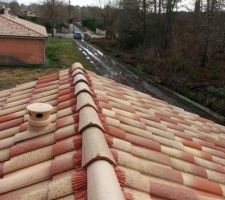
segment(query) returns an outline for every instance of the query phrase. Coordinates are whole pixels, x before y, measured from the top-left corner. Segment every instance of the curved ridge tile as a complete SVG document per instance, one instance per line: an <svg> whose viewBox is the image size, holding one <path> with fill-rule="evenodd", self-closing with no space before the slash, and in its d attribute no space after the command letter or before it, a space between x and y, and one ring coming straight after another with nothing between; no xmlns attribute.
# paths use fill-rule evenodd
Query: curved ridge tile
<svg viewBox="0 0 225 200"><path fill-rule="evenodd" d="M109 149L105 139L104 134L99 128L94 127L90 127L88 128L82 132L82 167L84 167L88 165L92 162L98 160L104 160L108 161L113 164L116 165L116 163Z"/></svg>
<svg viewBox="0 0 225 200"><path fill-rule="evenodd" d="M98 109L92 98L90 94L86 92L81 92L81 93L77 95L77 100L76 111L79 112L82 108L86 106L90 106L94 108L97 112L98 110Z"/></svg>
<svg viewBox="0 0 225 200"><path fill-rule="evenodd" d="M78 132L81 132L85 130L86 128L91 127L97 127L104 131L104 129L100 120L98 116L98 114L94 108L90 107L85 107L81 109L79 113L79 125Z"/></svg>
<svg viewBox="0 0 225 200"><path fill-rule="evenodd" d="M82 82L78 82L75 86L75 95L76 97L79 93L83 92L87 92L92 95L92 93L89 87L86 83Z"/></svg>
<svg viewBox="0 0 225 200"><path fill-rule="evenodd" d="M84 71L85 70L81 63L77 62L73 64L72 65L71 67L72 71L73 71L77 69L80 69Z"/></svg>
<svg viewBox="0 0 225 200"><path fill-rule="evenodd" d="M74 76L78 74L84 74L84 71L78 68L74 70L73 69L72 76Z"/></svg>
<svg viewBox="0 0 225 200"><path fill-rule="evenodd" d="M108 199L113 200L124 200L124 197L121 189L114 169L112 165L106 161L100 160L101 161L94 162L87 168L88 182L88 200L96 200L96 199L100 200L104 200Z"/></svg>
<svg viewBox="0 0 225 200"><path fill-rule="evenodd" d="M76 109L79 113L79 125L78 132L82 134L82 167L87 167L87 177L88 183L87 188L88 200L96 199L100 200L107 199L124 200L124 196L117 177L116 172L113 167L116 163L109 148L104 135L104 128L101 121L103 118L100 119L97 107L99 105L96 105L91 92L93 89L88 85L82 81L83 82L78 82L75 86L75 94L77 97L77 107ZM86 78L89 80L89 77Z"/></svg>
<svg viewBox="0 0 225 200"><path fill-rule="evenodd" d="M73 84L75 85L79 82L83 82L88 84L88 80L86 78L83 74L76 74L74 77Z"/></svg>

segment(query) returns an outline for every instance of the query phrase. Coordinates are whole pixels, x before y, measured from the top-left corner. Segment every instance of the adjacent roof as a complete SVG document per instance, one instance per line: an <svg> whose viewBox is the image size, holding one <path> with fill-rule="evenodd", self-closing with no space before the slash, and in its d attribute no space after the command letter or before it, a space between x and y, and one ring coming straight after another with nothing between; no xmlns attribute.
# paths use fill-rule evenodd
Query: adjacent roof
<svg viewBox="0 0 225 200"><path fill-rule="evenodd" d="M85 70L80 64L76 62L70 69L61 71L58 73L43 77L36 81L21 85L9 90L0 92L0 199L9 200L17 200L58 199L63 200L78 199L101 200L105 199L116 200L124 199L129 200L160 200L164 199L177 200L214 200L225 199L225 127L191 113L128 87ZM44 131L40 133L29 133L28 128L28 115L25 107L32 102L45 102L51 104L54 108L52 115L52 124Z"/></svg>
<svg viewBox="0 0 225 200"><path fill-rule="evenodd" d="M26 20L21 19L15 16L8 14L0 14L0 38L1 36L18 37L27 37L42 38L46 38L47 36L46 28L45 27L31 22Z"/></svg>

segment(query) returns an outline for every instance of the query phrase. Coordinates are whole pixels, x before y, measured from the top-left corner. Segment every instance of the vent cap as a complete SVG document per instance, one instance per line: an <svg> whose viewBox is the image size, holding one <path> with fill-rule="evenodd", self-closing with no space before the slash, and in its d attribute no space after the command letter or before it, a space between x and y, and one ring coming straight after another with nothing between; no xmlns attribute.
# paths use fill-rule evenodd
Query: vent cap
<svg viewBox="0 0 225 200"><path fill-rule="evenodd" d="M44 103L33 103L29 105L28 104L27 109L28 113L30 117L29 118L29 124L33 126L42 127L48 126L51 122L50 114L53 109L53 108L50 104Z"/></svg>

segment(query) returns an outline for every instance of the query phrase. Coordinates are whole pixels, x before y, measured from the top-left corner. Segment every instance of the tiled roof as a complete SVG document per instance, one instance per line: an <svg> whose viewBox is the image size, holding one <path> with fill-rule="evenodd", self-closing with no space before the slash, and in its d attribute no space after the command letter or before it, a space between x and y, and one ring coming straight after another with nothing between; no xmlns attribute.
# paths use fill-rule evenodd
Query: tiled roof
<svg viewBox="0 0 225 200"><path fill-rule="evenodd" d="M28 37L43 38L47 37L46 27L33 23L29 21L18 18L18 17L7 14L0 14L0 36L20 37Z"/></svg>
<svg viewBox="0 0 225 200"><path fill-rule="evenodd" d="M0 200L33 200L60 199L68 200L73 199L106 200L148 200L152 199L157 200L165 199L174 200L214 200L225 199L225 127L191 113L128 87L84 70L80 64L76 63L69 69L41 78L37 81L21 85L0 93ZM52 123L47 130L40 133L31 133L27 130L28 124L28 115L25 107L32 102L43 102L51 104L54 108L52 115Z"/></svg>

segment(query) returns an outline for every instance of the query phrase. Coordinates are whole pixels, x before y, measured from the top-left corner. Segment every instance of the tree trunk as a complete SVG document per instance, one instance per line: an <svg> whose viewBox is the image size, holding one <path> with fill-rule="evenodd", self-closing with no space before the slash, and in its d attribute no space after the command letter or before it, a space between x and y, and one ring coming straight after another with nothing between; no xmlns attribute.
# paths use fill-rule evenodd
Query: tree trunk
<svg viewBox="0 0 225 200"><path fill-rule="evenodd" d="M156 15L157 11L157 0L154 0L154 12Z"/></svg>
<svg viewBox="0 0 225 200"><path fill-rule="evenodd" d="M211 2L211 6L210 11L212 14L215 10L216 4L216 0L212 0Z"/></svg>
<svg viewBox="0 0 225 200"><path fill-rule="evenodd" d="M166 21L165 34L165 41L164 45L166 46L164 46L165 50L167 50L171 48L172 34L172 23L171 16L168 16Z"/></svg>
<svg viewBox="0 0 225 200"><path fill-rule="evenodd" d="M224 31L223 42L223 51L225 54L225 33Z"/></svg>
<svg viewBox="0 0 225 200"><path fill-rule="evenodd" d="M167 0L166 16L165 29L165 33L164 46L165 50L167 50L171 48L172 35L172 31L173 15L173 11L175 3L171 1L174 1L172 0Z"/></svg>
<svg viewBox="0 0 225 200"><path fill-rule="evenodd" d="M210 10L210 0L207 0L207 4L206 11L209 12Z"/></svg>
<svg viewBox="0 0 225 200"><path fill-rule="evenodd" d="M158 3L159 12L158 10L159 16L161 14L161 10L162 0L159 0L159 5Z"/></svg>
<svg viewBox="0 0 225 200"><path fill-rule="evenodd" d="M209 40L209 30L207 30L207 31L204 44L202 58L201 66L203 67L207 67L206 66L208 62L208 58L209 60L208 56L208 52Z"/></svg>
<svg viewBox="0 0 225 200"><path fill-rule="evenodd" d="M201 4L200 0L196 0L195 5L195 13L199 14L201 9L200 10Z"/></svg>
<svg viewBox="0 0 225 200"><path fill-rule="evenodd" d="M146 0L143 0L143 43L144 47L146 43L146 17L147 9Z"/></svg>
<svg viewBox="0 0 225 200"><path fill-rule="evenodd" d="M52 37L54 37L54 23L52 23L51 26Z"/></svg>

